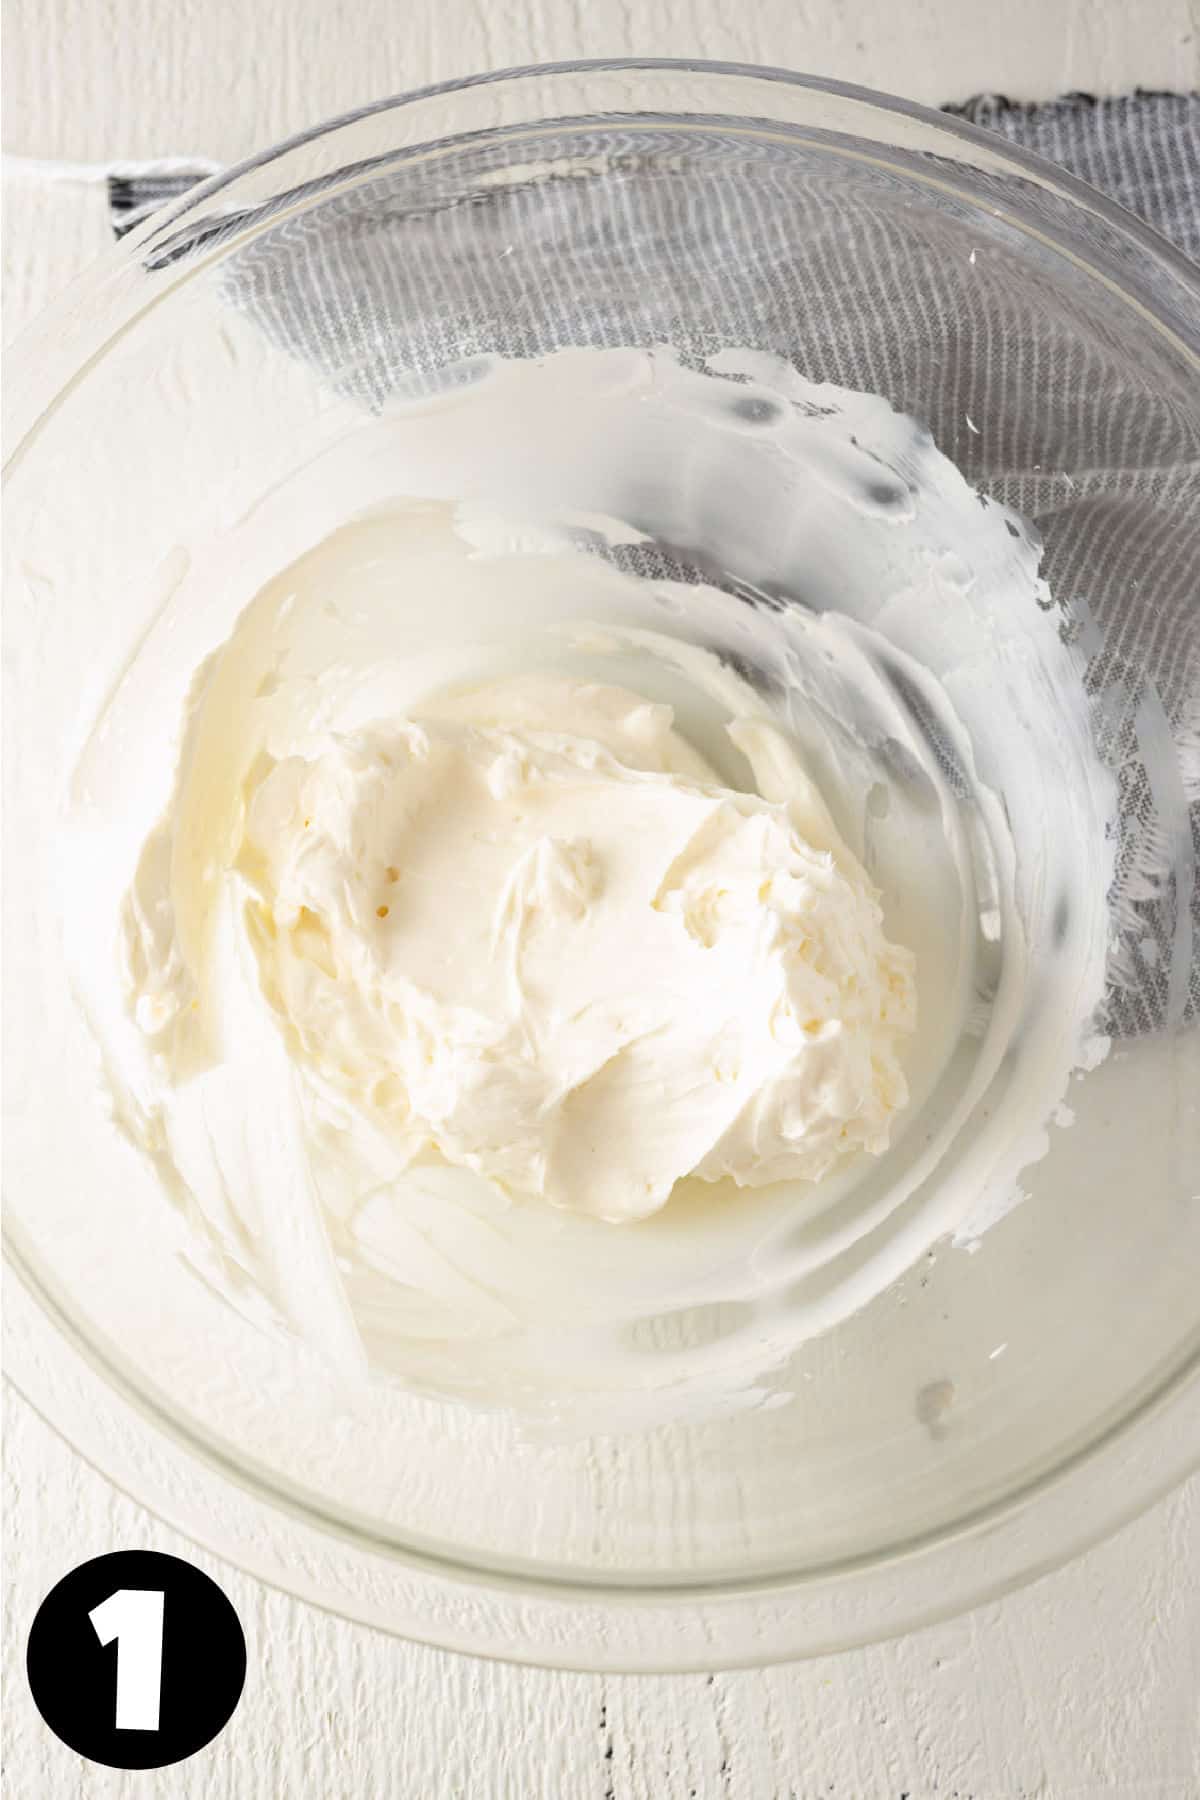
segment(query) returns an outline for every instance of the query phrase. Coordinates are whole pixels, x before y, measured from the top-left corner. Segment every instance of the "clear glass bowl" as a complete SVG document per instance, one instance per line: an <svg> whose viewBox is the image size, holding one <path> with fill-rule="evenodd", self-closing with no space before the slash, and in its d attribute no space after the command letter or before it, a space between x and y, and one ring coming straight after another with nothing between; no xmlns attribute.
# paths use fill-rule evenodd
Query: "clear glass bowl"
<svg viewBox="0 0 1200 1800"><path fill-rule="evenodd" d="M394 99L318 129L205 184L139 229L59 303L10 360L5 562L8 617L8 1372L25 1394L113 1479L222 1554L335 1610L448 1647L565 1666L662 1669L770 1661L884 1635L982 1598L1063 1558L1146 1503L1200 1458L1200 1037L1196 1019L1197 571L1200 566L1200 278L1167 244L1082 184L970 127L892 99L776 71L709 65L619 63L521 70ZM112 653L107 623L132 590L152 605L178 576L179 544L217 534L291 474L297 456L371 418L387 391L473 357L661 341L698 356L726 346L776 351L812 378L875 391L923 421L973 484L1037 522L1056 594L1087 601L1107 760L1120 771L1129 940L1110 1056L1080 1084L1077 1123L1028 1174L1029 1196L971 1252L950 1250L909 1271L861 1313L799 1349L778 1379L791 1404L630 1436L562 1441L386 1385L344 1400L317 1358L224 1305L179 1259L178 1220L101 1119L86 1032L63 1027L52 855L55 794ZM54 681L68 644L94 680Z"/></svg>

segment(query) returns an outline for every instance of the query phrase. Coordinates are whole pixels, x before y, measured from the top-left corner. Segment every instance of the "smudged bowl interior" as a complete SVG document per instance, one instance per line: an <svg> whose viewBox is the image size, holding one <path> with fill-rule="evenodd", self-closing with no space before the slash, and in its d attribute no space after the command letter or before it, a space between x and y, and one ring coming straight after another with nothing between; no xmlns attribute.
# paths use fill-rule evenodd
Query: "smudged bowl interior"
<svg viewBox="0 0 1200 1800"><path fill-rule="evenodd" d="M881 97L767 71L667 64L524 70L396 100L335 123L209 182L136 231L34 330L10 380L5 556L7 605L8 1371L37 1406L114 1479L232 1559L344 1613L458 1649L568 1665L645 1669L768 1660L875 1637L977 1599L1062 1558L1179 1478L1200 1455L1200 1031L1197 1020L1196 836L1200 675L1195 579L1200 562L1200 280L1168 246L1079 183L968 128ZM95 641L97 668L122 595L168 581L179 543L223 528L288 478L297 452L370 421L401 382L427 386L465 359L658 342L700 359L726 347L776 352L813 379L874 391L923 422L972 484L1035 523L1053 593L1086 620L1099 750L1120 785L1123 931L1107 998L1111 1053L1071 1091L1076 1120L1025 1175L1026 1197L971 1250L941 1246L856 1315L797 1350L774 1384L785 1403L623 1437L551 1434L382 1384L348 1399L305 1345L256 1326L187 1268L173 1211L103 1120L87 1033L66 1024L47 853L57 779L101 695L54 679L44 659L57 631Z"/></svg>

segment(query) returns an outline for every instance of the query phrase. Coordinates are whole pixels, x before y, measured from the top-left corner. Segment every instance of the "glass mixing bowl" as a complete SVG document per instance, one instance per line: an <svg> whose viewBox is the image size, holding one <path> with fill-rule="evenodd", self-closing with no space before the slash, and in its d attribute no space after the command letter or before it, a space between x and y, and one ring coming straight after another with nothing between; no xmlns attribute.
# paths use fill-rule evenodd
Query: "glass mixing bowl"
<svg viewBox="0 0 1200 1800"><path fill-rule="evenodd" d="M136 231L57 305L9 361L6 503L8 872L7 1369L24 1394L110 1477L211 1547L270 1580L351 1616L453 1648L570 1667L716 1667L792 1656L878 1637L980 1599L1069 1555L1182 1477L1200 1455L1200 1082L1195 901L1200 679L1195 588L1200 559L1200 277L1169 245L1080 183L970 127L893 99L765 69L624 62L521 70L393 99L318 129L206 183ZM112 656L110 622L133 591L153 607L180 578L185 544L216 536L291 477L297 458L375 418L387 394L470 377L472 358L663 341L697 358L726 346L777 352L810 378L873 391L926 423L972 484L1037 523L1054 594L1085 609L1098 750L1121 786L1110 1055L1071 1090L1076 1122L1026 1174L1027 1197L970 1249L940 1247L854 1316L797 1350L774 1384L788 1403L645 1432L567 1439L382 1383L346 1398L304 1343L258 1327L186 1266L173 1210L102 1119L87 1033L63 1019L53 846L57 793Z"/></svg>

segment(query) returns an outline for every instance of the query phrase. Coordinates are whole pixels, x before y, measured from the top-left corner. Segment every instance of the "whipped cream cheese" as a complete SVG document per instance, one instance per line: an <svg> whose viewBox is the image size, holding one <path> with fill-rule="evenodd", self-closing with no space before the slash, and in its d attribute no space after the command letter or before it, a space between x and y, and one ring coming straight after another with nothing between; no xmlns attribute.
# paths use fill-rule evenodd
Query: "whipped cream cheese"
<svg viewBox="0 0 1200 1800"><path fill-rule="evenodd" d="M674 729L672 709L616 687L546 675L510 678L427 704L416 715L325 738L309 755L259 759L246 782L244 831L231 872L262 992L304 1073L360 1110L396 1147L400 1167L433 1154L522 1194L615 1221L639 1219L663 1205L684 1175L756 1186L792 1177L816 1180L855 1150L881 1151L907 1088L896 1050L916 1020L912 955L886 941L874 887L825 818L787 796L787 741L765 721L735 721L727 728L771 797L731 790ZM150 1028L165 1025L190 989L213 981L210 963L182 973L173 944L162 955L130 908L130 964L142 971L135 1005Z"/></svg>
<svg viewBox="0 0 1200 1800"><path fill-rule="evenodd" d="M849 1322L941 1241L973 1242L1021 1198L1073 1073L1095 1061L1108 946L1114 783L1095 755L1083 651L1038 574L1038 544L1018 518L975 494L920 427L877 398L814 384L766 357L725 352L702 374L663 352L570 351L537 363L498 363L324 443L240 522L179 547L79 728L61 844L65 955L140 1182L175 1199L183 1256L237 1309L297 1336L324 1368L556 1418L615 1428L749 1404L801 1343Z"/></svg>

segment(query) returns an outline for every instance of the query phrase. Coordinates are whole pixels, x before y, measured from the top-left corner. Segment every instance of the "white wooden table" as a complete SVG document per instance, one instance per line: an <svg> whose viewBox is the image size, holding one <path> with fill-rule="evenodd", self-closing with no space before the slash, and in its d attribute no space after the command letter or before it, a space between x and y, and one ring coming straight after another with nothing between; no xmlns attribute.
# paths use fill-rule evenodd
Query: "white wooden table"
<svg viewBox="0 0 1200 1800"><path fill-rule="evenodd" d="M6 1789L16 1800L119 1794L245 1800L431 1800L460 1795L555 1800L818 1800L1196 1800L1200 1793L1200 1477L1073 1565L1000 1603L891 1644L781 1669L706 1676L607 1678L516 1669L404 1644L317 1612L200 1553L89 1469L21 1400L8 1396L4 1445ZM204 7L145 0L8 0L5 23L4 328L6 339L109 240L103 184L87 164L184 152L228 161L330 114L381 94L478 69L588 54L702 55L776 63L885 87L934 104L995 90L1016 98L1197 85L1200 0L753 0L409 0L362 0L351 10L320 0L208 0ZM215 1573L237 1606L250 1640L250 1676L241 1708L213 1749L163 1775L121 1775L85 1764L54 1739L35 1712L21 1673L25 1632L40 1597L72 1564L114 1548L165 1549Z"/></svg>

